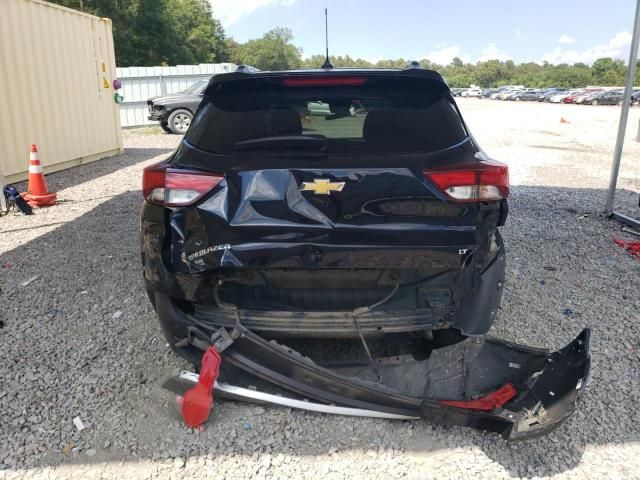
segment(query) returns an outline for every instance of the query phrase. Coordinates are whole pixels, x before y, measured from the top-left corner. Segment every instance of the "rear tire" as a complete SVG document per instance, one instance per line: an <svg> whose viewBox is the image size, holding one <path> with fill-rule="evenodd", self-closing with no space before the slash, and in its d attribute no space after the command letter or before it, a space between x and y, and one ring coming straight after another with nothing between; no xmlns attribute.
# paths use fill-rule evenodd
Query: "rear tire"
<svg viewBox="0 0 640 480"><path fill-rule="evenodd" d="M618 107L619 106L622 106L623 105L623 101L621 100L617 102Z"/></svg>
<svg viewBox="0 0 640 480"><path fill-rule="evenodd" d="M598 100L593 100L591 103L591 105L596 106L599 104Z"/></svg>
<svg viewBox="0 0 640 480"><path fill-rule="evenodd" d="M177 109L170 114L168 120L168 127L172 133L180 135L184 135L188 129L192 120L193 116L191 112L187 110L183 109Z"/></svg>

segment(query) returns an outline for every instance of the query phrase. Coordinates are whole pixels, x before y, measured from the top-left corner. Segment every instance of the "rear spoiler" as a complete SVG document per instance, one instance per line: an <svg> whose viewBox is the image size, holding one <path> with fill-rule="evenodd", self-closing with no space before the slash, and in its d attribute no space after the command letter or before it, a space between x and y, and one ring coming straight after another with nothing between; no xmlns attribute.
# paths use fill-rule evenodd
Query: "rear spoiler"
<svg viewBox="0 0 640 480"><path fill-rule="evenodd" d="M412 78L424 80L436 83L448 90L449 88L445 80L440 73L433 70L414 68L402 69L351 69L310 70L266 71L246 68L241 70L228 73L218 74L212 77L206 90L204 95L211 95L213 89L217 88L218 85L230 82L252 79L253 80L275 80L287 78L297 78L350 77L356 76L375 79L382 78Z"/></svg>

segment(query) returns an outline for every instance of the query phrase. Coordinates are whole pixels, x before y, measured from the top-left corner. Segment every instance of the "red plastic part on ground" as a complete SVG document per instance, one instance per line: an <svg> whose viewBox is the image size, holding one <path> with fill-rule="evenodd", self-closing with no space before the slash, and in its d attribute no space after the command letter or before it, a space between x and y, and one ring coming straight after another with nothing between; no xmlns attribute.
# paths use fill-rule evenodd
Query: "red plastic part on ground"
<svg viewBox="0 0 640 480"><path fill-rule="evenodd" d="M631 255L636 258L640 260L640 241L629 241L613 238L614 243L627 251Z"/></svg>

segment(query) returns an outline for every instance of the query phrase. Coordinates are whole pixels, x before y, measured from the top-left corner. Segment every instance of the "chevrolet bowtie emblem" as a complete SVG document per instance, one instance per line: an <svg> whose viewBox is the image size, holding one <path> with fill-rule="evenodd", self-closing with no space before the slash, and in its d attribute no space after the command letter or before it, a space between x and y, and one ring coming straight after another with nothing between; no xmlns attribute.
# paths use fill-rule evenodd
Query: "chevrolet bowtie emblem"
<svg viewBox="0 0 640 480"><path fill-rule="evenodd" d="M345 185L345 182L332 182L328 179L314 179L314 182L303 182L300 191L312 191L318 195L329 195L331 191L336 191L341 192Z"/></svg>

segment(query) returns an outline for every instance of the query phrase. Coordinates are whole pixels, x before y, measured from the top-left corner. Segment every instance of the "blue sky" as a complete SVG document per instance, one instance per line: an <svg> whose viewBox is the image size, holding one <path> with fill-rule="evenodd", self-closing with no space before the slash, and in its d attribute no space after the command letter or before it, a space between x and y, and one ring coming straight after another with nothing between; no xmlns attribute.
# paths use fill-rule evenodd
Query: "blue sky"
<svg viewBox="0 0 640 480"><path fill-rule="evenodd" d="M525 1L491 0L483 2L468 0L448 1L408 0L211 0L215 17L221 19L227 34L241 42L258 37L275 26L289 27L295 36L294 43L302 48L304 57L324 53L324 29L323 8L329 8L329 26L330 54L335 55L349 55L375 61L385 58L426 58L444 65L455 56L471 62L493 58L502 60L511 59L518 62L547 60L551 63L591 62L600 57L609 56L626 60L630 46L635 0L616 0L610 3L599 0L545 0Z"/></svg>

